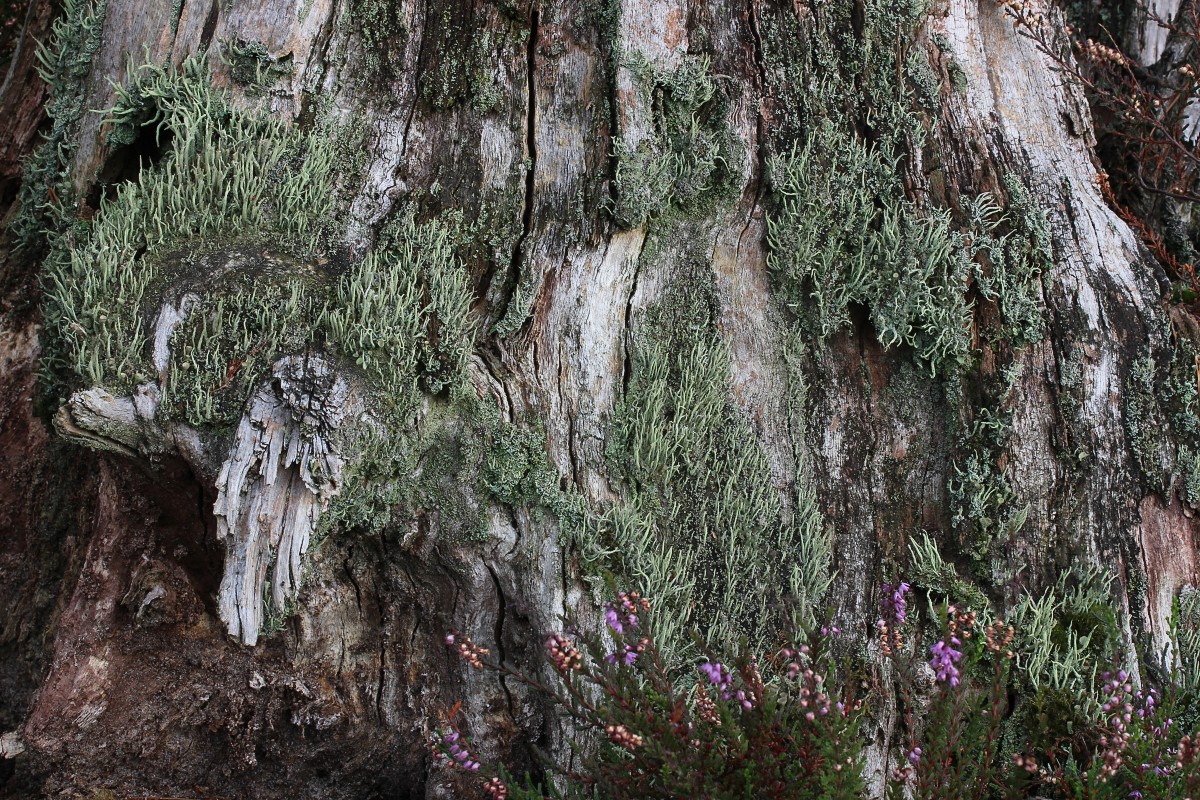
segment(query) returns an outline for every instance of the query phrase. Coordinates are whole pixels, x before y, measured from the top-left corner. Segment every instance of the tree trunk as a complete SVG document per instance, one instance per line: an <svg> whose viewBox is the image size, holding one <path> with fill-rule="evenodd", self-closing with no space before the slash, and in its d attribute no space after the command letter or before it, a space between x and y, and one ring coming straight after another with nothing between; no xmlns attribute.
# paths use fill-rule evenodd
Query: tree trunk
<svg viewBox="0 0 1200 800"><path fill-rule="evenodd" d="M908 577L929 591L1003 612L1071 570L1105 569L1127 638L1147 657L1162 650L1178 590L1198 579L1193 514L1200 499L1197 326L1189 309L1166 305L1166 275L1102 196L1086 98L996 1L777 3L754 0L556 0L250 0L157 2L35 2L5 90L3 376L3 603L0 779L15 796L454 797L453 780L425 744L458 699L484 756L529 769L532 746L564 754L562 721L516 683L470 670L443 642L453 629L529 668L563 613L592 619L606 570L653 597L682 659L691 625L721 641L764 640L785 623L831 615L847 636L870 640L881 582ZM894 719L876 714L868 772L875 794L898 756ZM17 198L18 156L33 153L38 125L51 144L31 157ZM49 54L39 80L33 41Z"/></svg>

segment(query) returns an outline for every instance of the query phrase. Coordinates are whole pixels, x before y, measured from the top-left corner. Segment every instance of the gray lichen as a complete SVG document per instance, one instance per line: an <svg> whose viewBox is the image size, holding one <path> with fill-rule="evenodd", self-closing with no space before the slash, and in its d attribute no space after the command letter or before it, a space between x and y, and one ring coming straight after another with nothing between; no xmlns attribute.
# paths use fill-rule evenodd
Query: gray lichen
<svg viewBox="0 0 1200 800"><path fill-rule="evenodd" d="M674 208L691 210L704 201L719 195L729 181L733 141L726 122L727 101L721 93L708 57L687 55L671 68L657 66L638 53L627 56L626 66L632 72L641 100L652 112L652 132L634 144L625 136L614 137L613 148L616 161L614 218L622 228L636 228Z"/></svg>

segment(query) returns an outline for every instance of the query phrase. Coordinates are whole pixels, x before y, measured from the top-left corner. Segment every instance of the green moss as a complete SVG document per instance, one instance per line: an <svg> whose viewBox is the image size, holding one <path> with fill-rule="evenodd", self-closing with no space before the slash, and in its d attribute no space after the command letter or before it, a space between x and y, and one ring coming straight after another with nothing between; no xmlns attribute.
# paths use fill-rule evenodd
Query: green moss
<svg viewBox="0 0 1200 800"><path fill-rule="evenodd" d="M568 537L572 537L592 523L591 514L584 499L575 490L562 489L558 472L550 461L545 449L545 434L537 426L525 427L496 420L485 438L487 442L483 472L483 484L490 496L501 503L515 507L523 506L543 509L553 514Z"/></svg>
<svg viewBox="0 0 1200 800"><path fill-rule="evenodd" d="M1147 352L1132 363L1126 380L1124 410L1126 433L1140 469L1154 488L1165 494L1174 484L1184 500L1194 506L1200 501L1200 379L1197 367L1200 362L1200 348L1194 340L1176 335L1169 356L1161 367Z"/></svg>
<svg viewBox="0 0 1200 800"><path fill-rule="evenodd" d="M731 181L732 137L727 126L728 102L721 93L707 57L687 55L670 70L653 64L636 52L627 58L625 66L631 70L641 100L652 112L652 129L646 137L633 144L625 135L614 137L613 148L616 161L614 219L622 228L635 228L663 215L671 208L694 210L706 201L721 195Z"/></svg>
<svg viewBox="0 0 1200 800"><path fill-rule="evenodd" d="M488 538L487 500L549 515L569 539L576 540L594 521L586 502L574 489L560 487L560 478L545 450L545 435L535 423L520 425L502 421L496 407L464 390L446 402L436 401L415 427L392 434L369 422L355 426L347 447L358 455L348 467L342 493L334 499L324 525L378 532L418 525L418 519L434 516L439 537L452 545L468 545Z"/></svg>
<svg viewBox="0 0 1200 800"><path fill-rule="evenodd" d="M948 38L940 32L936 32L931 35L931 40L938 49L941 57L944 61L944 67L949 78L951 90L959 94L964 94L968 86L967 75L958 61L954 50Z"/></svg>

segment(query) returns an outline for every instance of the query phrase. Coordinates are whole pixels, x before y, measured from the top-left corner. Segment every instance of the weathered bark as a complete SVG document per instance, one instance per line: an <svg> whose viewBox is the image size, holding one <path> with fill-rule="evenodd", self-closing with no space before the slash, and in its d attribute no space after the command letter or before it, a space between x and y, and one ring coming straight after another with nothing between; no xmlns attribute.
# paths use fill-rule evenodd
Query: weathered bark
<svg viewBox="0 0 1200 800"><path fill-rule="evenodd" d="M966 536L953 522L948 493L984 385L1020 368L1012 388L985 402L1012 416L1011 433L988 457L1013 489L1009 509L1028 508L976 580L998 605L1043 588L1074 563L1110 568L1128 635L1149 653L1162 647L1177 590L1198 580L1194 522L1168 441L1139 456L1130 440L1133 363L1147 356L1165 372L1179 337L1162 302L1165 277L1099 192L1087 102L992 0L939 1L914 40L944 80L928 140L904 172L912 200L956 209L986 190L1005 196L1006 177L1026 186L1049 219L1053 264L1035 279L1044 333L1026 345L995 344L978 333L999 311L976 296L975 359L957 395L909 346L884 347L864 309L852 308L852 327L818 343L797 320L768 268L769 156L785 152L787 105L763 31L807 6L724 0L626 0L602 11L589 2L250 0L175 3L109 0L100 42L83 85L82 109L111 108L130 57L176 66L198 51L236 41L261 43L268 65L286 64L255 100L233 64L210 58L215 84L281 118L311 126L322 97L367 129L361 184L348 187L340 257L358 259L407 202L419 198L427 218L458 209L489 228L466 253L477 336L466 363L467 391L523 431L544 431L544 450L559 485L599 517L633 493L608 452L620 403L636 383L639 353L661 337L658 319L680 281L713 282L718 336L728 353L730 405L761 452L781 517L800 512L810 494L833 536L835 580L828 599L840 627L865 638L875 617L877 583L894 577L912 542L929 531L968 574ZM484 756L530 765L529 744L558 749L565 734L553 713L511 682L470 671L445 648L445 631L458 628L515 663L534 664L542 636L568 610L586 615L592 597L562 516L466 483L481 467L461 464L442 478L487 525L484 541L465 544L448 509L419 502L379 532L332 528L313 549L307 543L347 478L341 422L362 416L367 385L317 352L270 361L256 378L238 426L222 439L159 412L172 332L186 317L187 277L161 293L151 377L128 393L81 383L38 388L38 265L10 248L5 251L0 511L3 526L0 732L6 757L0 775L13 795L403 797L452 796L451 779L429 756L425 741L459 698ZM656 101L619 53L640 54L658 71L689 69L698 55L710 58L731 136L725 193L660 215L633 217L619 195L614 136L631 149L655 136ZM85 217L97 212L102 183L137 176L137 156L110 144L101 114L82 116L68 165ZM4 102L12 149L31 148L29 114L45 93L26 49ZM482 457L459 442L483 435L465 422L424 449L417 475L429 477L448 459ZM890 768L895 720L880 713L868 769L875 792ZM262 632L264 580L278 609L295 600L278 633ZM444 413L447 399L426 391L418 418ZM38 3L30 30L45 33L52 12ZM966 81L951 89L950 59Z"/></svg>

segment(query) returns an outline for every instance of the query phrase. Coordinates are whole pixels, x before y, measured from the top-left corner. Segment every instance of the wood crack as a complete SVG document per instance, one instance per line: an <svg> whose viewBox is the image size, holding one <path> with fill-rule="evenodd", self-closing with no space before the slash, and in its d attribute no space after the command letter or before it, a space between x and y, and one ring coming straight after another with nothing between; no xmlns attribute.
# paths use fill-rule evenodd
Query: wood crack
<svg viewBox="0 0 1200 800"><path fill-rule="evenodd" d="M493 582L497 597L498 607L497 616L494 628L494 638L498 660L502 665L506 660L503 636L503 630L506 614L506 599L498 576L491 565L484 564ZM515 708L511 692L507 684L503 672L498 672L499 681L507 700L507 706L511 717L515 720Z"/></svg>
<svg viewBox="0 0 1200 800"><path fill-rule="evenodd" d="M539 10L536 4L531 4L526 54L527 76L527 100L525 134L525 143L527 158L522 215L522 231L513 249L509 272L503 287L497 319L503 321L513 312L512 301L519 287L527 255L528 241L533 225L534 194L537 157L536 134L536 77L539 18ZM514 330L521 326L517 321L511 321Z"/></svg>
<svg viewBox="0 0 1200 800"><path fill-rule="evenodd" d="M213 0L202 31L199 51L207 51L213 39L219 18L220 6L219 0Z"/></svg>

